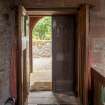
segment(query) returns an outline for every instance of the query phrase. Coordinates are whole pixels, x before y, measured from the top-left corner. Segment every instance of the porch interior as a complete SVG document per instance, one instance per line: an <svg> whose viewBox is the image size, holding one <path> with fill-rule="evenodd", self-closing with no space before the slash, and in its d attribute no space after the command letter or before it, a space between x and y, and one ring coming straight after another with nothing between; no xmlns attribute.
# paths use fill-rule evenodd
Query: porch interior
<svg viewBox="0 0 105 105"><path fill-rule="evenodd" d="M14 104L19 105L55 104L77 105L81 104L82 105L105 105L105 4L105 0L30 0L14 0L10 0L9 2L6 0L0 0L0 60L0 105L10 104L11 100ZM53 70L55 70L53 81L54 85L50 91L36 91L38 92L31 91L30 93L29 89L30 81L29 81L32 70L32 32L33 24L38 20L32 18L36 17L41 18L39 15L42 16L48 15L52 15L56 18L53 24L55 32L54 35L53 50L53 54L54 59L53 64ZM75 15L77 26L73 26L77 29L75 30L76 34L75 43L76 46L72 46L75 51L71 54L69 45L74 44L69 42L75 41L69 37L71 35L67 35L67 27L71 27L69 23L70 17L61 19L57 17L61 15L65 15L67 16L71 15ZM40 79L34 73L31 79L32 80L31 84L34 84L33 77ZM57 26L56 22L62 22L66 25L63 26L59 24ZM60 29L62 29L61 35L60 39L58 34ZM73 61L75 59L75 64L74 68L72 67ZM74 57L72 60L68 59ZM49 78L47 75L45 79ZM25 18L28 21L24 21ZM42 76L43 74L38 73ZM62 33L65 32L65 35ZM74 69L74 73L72 72ZM69 51L68 49L69 46Z"/></svg>

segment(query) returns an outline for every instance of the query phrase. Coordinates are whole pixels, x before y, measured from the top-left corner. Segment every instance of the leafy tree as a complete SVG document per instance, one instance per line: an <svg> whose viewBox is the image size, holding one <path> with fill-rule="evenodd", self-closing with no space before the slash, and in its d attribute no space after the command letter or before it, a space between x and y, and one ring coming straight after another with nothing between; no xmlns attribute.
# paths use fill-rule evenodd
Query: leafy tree
<svg viewBox="0 0 105 105"><path fill-rule="evenodd" d="M52 27L51 20L52 22L51 16L46 16L44 17L40 20L38 22L34 27L33 30L32 35L34 39L45 40L50 40L51 38Z"/></svg>

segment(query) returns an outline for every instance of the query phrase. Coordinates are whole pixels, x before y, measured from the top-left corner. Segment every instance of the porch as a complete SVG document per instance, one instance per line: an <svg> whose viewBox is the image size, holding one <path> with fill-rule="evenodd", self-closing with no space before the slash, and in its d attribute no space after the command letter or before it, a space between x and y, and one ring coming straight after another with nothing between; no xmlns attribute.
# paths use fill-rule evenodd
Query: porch
<svg viewBox="0 0 105 105"><path fill-rule="evenodd" d="M105 4L105 0L45 0L32 0L30 3L30 0L10 0L9 2L6 0L0 0L0 105L8 104L12 103L18 105L49 104L53 104L80 105L105 105ZM52 41L53 46L52 51L53 49L53 60L52 64L53 68L52 81L52 91L40 92L29 92L30 79L30 75L32 71L32 33L33 25L40 19L45 15L52 16L53 42ZM35 73L35 78L40 79ZM47 75L45 79L50 79ZM31 84L34 84L33 80ZM44 73L40 75L41 77Z"/></svg>

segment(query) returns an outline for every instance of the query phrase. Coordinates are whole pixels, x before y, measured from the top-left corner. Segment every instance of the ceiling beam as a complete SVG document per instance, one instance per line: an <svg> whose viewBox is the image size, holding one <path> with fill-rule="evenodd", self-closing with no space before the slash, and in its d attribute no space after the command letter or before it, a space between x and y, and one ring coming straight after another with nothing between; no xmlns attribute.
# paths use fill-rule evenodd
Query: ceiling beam
<svg viewBox="0 0 105 105"><path fill-rule="evenodd" d="M65 8L77 8L82 4L87 4L95 6L96 0L22 0L22 4L25 8L29 10L34 9L40 9L38 8L43 9L53 9L62 8L60 9Z"/></svg>

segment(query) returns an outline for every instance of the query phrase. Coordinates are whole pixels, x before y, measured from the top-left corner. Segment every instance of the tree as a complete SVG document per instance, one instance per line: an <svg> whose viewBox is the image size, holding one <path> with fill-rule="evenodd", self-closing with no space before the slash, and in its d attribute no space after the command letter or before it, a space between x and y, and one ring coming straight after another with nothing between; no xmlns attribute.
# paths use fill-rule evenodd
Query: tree
<svg viewBox="0 0 105 105"><path fill-rule="evenodd" d="M51 16L47 16L43 17L40 21L39 19L38 23L34 26L32 34L33 38L41 40L50 40L51 38L52 28L52 24L51 20L52 22Z"/></svg>

